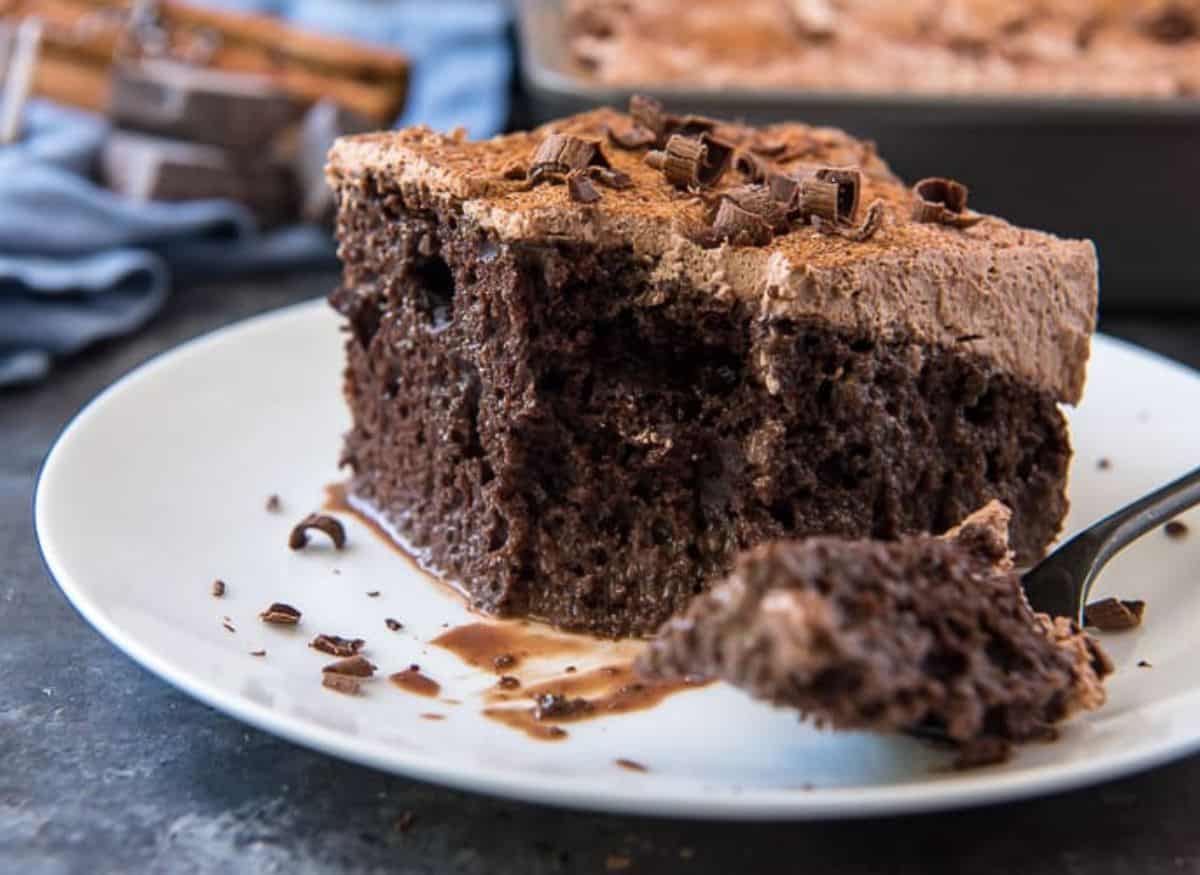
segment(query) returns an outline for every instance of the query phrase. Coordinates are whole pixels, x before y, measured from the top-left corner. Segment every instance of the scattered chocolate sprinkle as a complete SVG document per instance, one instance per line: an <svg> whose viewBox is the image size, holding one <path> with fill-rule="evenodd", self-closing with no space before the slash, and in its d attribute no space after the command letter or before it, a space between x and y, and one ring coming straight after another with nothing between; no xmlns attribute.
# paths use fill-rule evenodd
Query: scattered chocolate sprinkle
<svg viewBox="0 0 1200 875"><path fill-rule="evenodd" d="M416 819L415 814L411 811L405 811L397 818L393 826L394 831L401 833L407 833L412 827Z"/></svg>
<svg viewBox="0 0 1200 875"><path fill-rule="evenodd" d="M516 664L516 657L510 653L504 653L493 658L493 666L497 669L503 669L511 667Z"/></svg>
<svg viewBox="0 0 1200 875"><path fill-rule="evenodd" d="M347 695L358 695L361 689L361 683L357 678L343 674L327 673L322 676L322 685L325 687Z"/></svg>
<svg viewBox="0 0 1200 875"><path fill-rule="evenodd" d="M337 550L344 549L346 542L346 537L344 528L338 520L330 515L313 513L308 515L293 528L289 538L289 547L293 550L299 550L305 548L309 542L308 530L313 529L320 531L328 536Z"/></svg>
<svg viewBox="0 0 1200 875"><path fill-rule="evenodd" d="M268 512L275 513L279 512L282 506L280 497L276 494L272 494L266 499L265 508Z"/></svg>
<svg viewBox="0 0 1200 875"><path fill-rule="evenodd" d="M574 665L568 665L565 669L565 673L575 673L577 669Z"/></svg>
<svg viewBox="0 0 1200 875"><path fill-rule="evenodd" d="M528 175L528 169L524 163L514 160L505 165L501 173L502 178L508 180L524 180Z"/></svg>
<svg viewBox="0 0 1200 875"><path fill-rule="evenodd" d="M774 236L770 225L761 217L743 208L731 199L722 198L712 225L712 232L717 240L736 246L763 246L771 242Z"/></svg>
<svg viewBox="0 0 1200 875"><path fill-rule="evenodd" d="M629 759L619 758L614 761L615 763L622 768L632 771L644 773L650 771L645 765Z"/></svg>
<svg viewBox="0 0 1200 875"><path fill-rule="evenodd" d="M571 698L558 694L547 693L537 696L534 701L533 715L536 720L552 720L590 711L594 709L594 705L586 699L580 698Z"/></svg>
<svg viewBox="0 0 1200 875"><path fill-rule="evenodd" d="M259 650L251 651L249 655L256 657L266 657L267 652L264 648Z"/></svg>
<svg viewBox="0 0 1200 875"><path fill-rule="evenodd" d="M967 228L982 220L983 216L966 209L969 191L966 186L954 180L940 177L931 177L920 180L913 188L915 200L912 216L916 222L942 224L959 228Z"/></svg>
<svg viewBox="0 0 1200 875"><path fill-rule="evenodd" d="M320 634L309 643L309 647L334 656L347 657L357 655L365 645L365 641L360 638L350 639L336 635Z"/></svg>
<svg viewBox="0 0 1200 875"><path fill-rule="evenodd" d="M958 770L964 770L1002 763L1008 760L1011 754L1011 743L1005 739L994 736L985 736L971 741L963 745L959 750L958 756L952 766Z"/></svg>
<svg viewBox="0 0 1200 875"><path fill-rule="evenodd" d="M552 133L545 137L534 152L528 174L529 181L534 184L544 181L562 181L571 171L583 169L591 165L606 167L611 166L598 142L571 135Z"/></svg>
<svg viewBox="0 0 1200 875"><path fill-rule="evenodd" d="M366 591L366 596L372 598L376 598L380 596L381 592L378 590Z"/></svg>
<svg viewBox="0 0 1200 875"><path fill-rule="evenodd" d="M359 677L372 677L377 667L364 657L360 655L355 655L347 658L338 660L323 667L321 672L326 673Z"/></svg>
<svg viewBox="0 0 1200 875"><path fill-rule="evenodd" d="M211 587L211 593L213 597L220 598L224 596L226 592L226 585L224 581L220 579L213 580Z"/></svg>
<svg viewBox="0 0 1200 875"><path fill-rule="evenodd" d="M222 625L227 631L233 634L236 634L236 629L228 622L223 622Z"/></svg>
<svg viewBox="0 0 1200 875"><path fill-rule="evenodd" d="M627 150L636 150L653 145L657 140L656 134L648 128L635 124L623 131L614 131L610 126L606 130L607 136L614 145Z"/></svg>
<svg viewBox="0 0 1200 875"><path fill-rule="evenodd" d="M877 199L869 206L864 220L860 225L853 227L822 222L819 228L824 232L838 235L856 242L861 242L869 239L882 227L884 214L886 209L883 201ZM963 341L978 340L980 336L966 336Z"/></svg>
<svg viewBox="0 0 1200 875"><path fill-rule="evenodd" d="M271 604L266 610L259 614L260 619L267 623L283 625L296 625L302 616L300 611L288 604L275 602Z"/></svg>
<svg viewBox="0 0 1200 875"><path fill-rule="evenodd" d="M1134 628L1141 624L1145 608L1145 602L1140 600L1121 600L1111 597L1090 603L1085 608L1084 619L1086 625L1092 626L1102 631L1122 631Z"/></svg>
<svg viewBox="0 0 1200 875"><path fill-rule="evenodd" d="M733 151L732 146L707 134L701 134L697 139L674 133L667 142L664 150L648 152L644 159L648 165L662 171L667 180L677 188L692 189L714 185L724 173L732 158Z"/></svg>
<svg viewBox="0 0 1200 875"><path fill-rule="evenodd" d="M775 170L775 165L768 159L748 151L740 151L734 157L733 166L736 171L752 182L757 183L765 182Z"/></svg>
<svg viewBox="0 0 1200 875"><path fill-rule="evenodd" d="M1138 661L1137 666L1141 668L1153 668L1152 664L1148 661L1143 659Z"/></svg>
<svg viewBox="0 0 1200 875"><path fill-rule="evenodd" d="M1097 468L1101 470L1109 470L1112 466L1111 460L1106 457L1101 457L1097 462Z"/></svg>
<svg viewBox="0 0 1200 875"><path fill-rule="evenodd" d="M519 679L513 676L505 675L499 678L497 684L501 689L510 690L519 688L521 684Z"/></svg>
<svg viewBox="0 0 1200 875"><path fill-rule="evenodd" d="M618 190L623 190L633 187L633 180L628 174L620 170L593 165L585 169L589 177L596 182L607 187Z"/></svg>
<svg viewBox="0 0 1200 875"><path fill-rule="evenodd" d="M1185 538L1190 531L1184 522L1177 520L1172 520L1165 524L1164 529L1165 534L1170 538L1176 540Z"/></svg>
<svg viewBox="0 0 1200 875"><path fill-rule="evenodd" d="M391 631L398 631L403 628L403 624L396 620L390 617L385 619L385 626Z"/></svg>
<svg viewBox="0 0 1200 875"><path fill-rule="evenodd" d="M427 712L419 715L422 719L434 721L440 721L445 719L445 715L439 713Z"/></svg>
<svg viewBox="0 0 1200 875"><path fill-rule="evenodd" d="M622 871L628 869L632 864L631 858L627 856L617 855L609 855L606 859L606 869L610 871Z"/></svg>
<svg viewBox="0 0 1200 875"><path fill-rule="evenodd" d="M574 170L569 173L566 178L569 195L572 201L583 204L591 204L600 200L601 196L588 176L582 170Z"/></svg>

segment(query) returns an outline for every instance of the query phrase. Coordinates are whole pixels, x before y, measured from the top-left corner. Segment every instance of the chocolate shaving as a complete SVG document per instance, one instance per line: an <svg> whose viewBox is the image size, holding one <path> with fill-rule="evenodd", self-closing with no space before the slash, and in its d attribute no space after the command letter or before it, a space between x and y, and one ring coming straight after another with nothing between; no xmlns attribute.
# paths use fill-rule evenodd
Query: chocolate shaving
<svg viewBox="0 0 1200 875"><path fill-rule="evenodd" d="M365 645L365 641L359 638L351 639L336 635L320 634L309 643L310 648L335 656L346 657L356 655Z"/></svg>
<svg viewBox="0 0 1200 875"><path fill-rule="evenodd" d="M365 593L367 597L372 598L378 598L382 593L378 590L372 590Z"/></svg>
<svg viewBox="0 0 1200 875"><path fill-rule="evenodd" d="M723 198L718 207L711 229L717 240L737 246L761 246L769 244L774 236L771 227L764 218L740 206L733 199Z"/></svg>
<svg viewBox="0 0 1200 875"><path fill-rule="evenodd" d="M760 135L753 138L746 148L751 152L761 156L776 157L783 153L788 148L788 141L785 139L773 140L767 140Z"/></svg>
<svg viewBox="0 0 1200 875"><path fill-rule="evenodd" d="M836 224L838 218L838 187L836 183L818 179L814 176L809 176L801 181L796 209L800 217L806 219L813 217Z"/></svg>
<svg viewBox="0 0 1200 875"><path fill-rule="evenodd" d="M616 190L623 190L633 187L633 180L629 175L621 170L593 165L587 169L588 176L597 183Z"/></svg>
<svg viewBox="0 0 1200 875"><path fill-rule="evenodd" d="M656 143L665 140L667 120L667 116L661 102L654 98L643 95L631 95L629 103L629 114L632 118L635 126L645 129L652 133Z"/></svg>
<svg viewBox="0 0 1200 875"><path fill-rule="evenodd" d="M836 207L836 221L852 221L857 212L861 194L861 171L851 168L820 168L814 174L816 179L826 182L832 182L837 186Z"/></svg>
<svg viewBox="0 0 1200 875"><path fill-rule="evenodd" d="M280 497L276 494L271 494L267 499L265 503L265 508L268 512L275 513L280 511L282 505Z"/></svg>
<svg viewBox="0 0 1200 875"><path fill-rule="evenodd" d="M654 145L657 141L658 137L653 131L638 124L635 124L623 131L616 131L611 127L606 128L607 137L612 143L620 148L628 150L637 150Z"/></svg>
<svg viewBox="0 0 1200 875"><path fill-rule="evenodd" d="M223 628L232 634L236 634L236 629L227 621L222 623Z"/></svg>
<svg viewBox="0 0 1200 875"><path fill-rule="evenodd" d="M372 677L377 667L364 657L360 655L355 655L329 664L322 668L322 673L359 677Z"/></svg>
<svg viewBox="0 0 1200 875"><path fill-rule="evenodd" d="M591 204L600 200L601 196L586 173L582 170L573 170L566 177L568 192L572 201L584 204Z"/></svg>
<svg viewBox="0 0 1200 875"><path fill-rule="evenodd" d="M720 123L716 120L705 116L695 115L686 115L681 117L668 116L666 122L666 130L668 135L678 135L688 137L696 137L702 134L713 134Z"/></svg>
<svg viewBox="0 0 1200 875"><path fill-rule="evenodd" d="M775 200L783 205L784 209L789 212L793 212L798 201L800 188L800 181L793 176L780 172L776 172L768 175L766 182L770 196Z"/></svg>
<svg viewBox="0 0 1200 875"><path fill-rule="evenodd" d="M1122 600L1111 597L1090 603L1086 606L1084 616L1085 624L1103 631L1123 631L1137 627L1141 624L1145 609L1145 602L1140 600Z"/></svg>
<svg viewBox="0 0 1200 875"><path fill-rule="evenodd" d="M297 625L302 615L300 611L289 604L276 602L271 604L266 610L259 614L260 620L266 623L282 625Z"/></svg>
<svg viewBox="0 0 1200 875"><path fill-rule="evenodd" d="M216 578L211 585L211 593L213 597L220 598L224 596L226 592L226 585L224 581Z"/></svg>
<svg viewBox="0 0 1200 875"><path fill-rule="evenodd" d="M731 201L744 210L756 216L766 223L774 233L782 233L788 231L789 225L786 207L772 197L765 185L745 185L722 192L722 198Z"/></svg>
<svg viewBox="0 0 1200 875"><path fill-rule="evenodd" d="M361 683L357 678L341 674L329 673L323 675L321 684L325 687L347 695L358 695L361 689Z"/></svg>
<svg viewBox="0 0 1200 875"><path fill-rule="evenodd" d="M861 242L870 238L882 227L885 210L885 206L882 200L877 199L869 206L863 222L855 227L833 224L822 221L819 227L822 232L837 235L856 242ZM978 339L978 337L969 337L968 339Z"/></svg>
<svg viewBox="0 0 1200 875"><path fill-rule="evenodd" d="M741 151L736 154L733 161L734 169L752 182L759 183L765 182L775 171L775 165L767 159L748 151Z"/></svg>
<svg viewBox="0 0 1200 875"><path fill-rule="evenodd" d="M980 214L967 210L968 190L966 186L954 180L938 177L931 177L919 181L913 188L915 200L912 216L916 222L941 224L958 228L968 228L985 218Z"/></svg>
<svg viewBox="0 0 1200 875"><path fill-rule="evenodd" d="M403 624L392 618L386 618L384 622L386 627L391 631L398 631L403 628Z"/></svg>
<svg viewBox="0 0 1200 875"><path fill-rule="evenodd" d="M265 657L268 652L264 649L259 649L261 650L250 651L249 655L256 657Z"/></svg>
<svg viewBox="0 0 1200 875"><path fill-rule="evenodd" d="M701 134L699 138L691 138L676 134L670 137L664 150L648 152L644 160L650 166L662 171L669 182L678 188L692 189L714 185L724 173L731 161L733 150L730 145L707 134Z"/></svg>
<svg viewBox="0 0 1200 875"><path fill-rule="evenodd" d="M592 165L611 167L598 141L584 139L571 135L551 133L535 148L528 174L529 181L534 184L544 181L561 181L574 170L581 170Z"/></svg>
<svg viewBox="0 0 1200 875"><path fill-rule="evenodd" d="M306 516L292 529L288 544L292 550L299 550L305 548L309 542L308 530L313 529L320 531L328 536L337 550L343 550L346 544L346 537L344 527L336 518L325 514L313 514Z"/></svg>

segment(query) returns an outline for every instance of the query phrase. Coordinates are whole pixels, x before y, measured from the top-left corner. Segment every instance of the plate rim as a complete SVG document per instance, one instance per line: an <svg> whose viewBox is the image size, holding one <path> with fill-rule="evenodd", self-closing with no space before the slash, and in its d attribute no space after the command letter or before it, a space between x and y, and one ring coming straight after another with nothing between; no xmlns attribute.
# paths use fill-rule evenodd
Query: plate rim
<svg viewBox="0 0 1200 875"><path fill-rule="evenodd" d="M294 319L317 318L318 312L332 316L323 297L278 308L235 321L159 351L129 369L83 404L62 426L39 465L31 503L36 547L48 576L78 614L106 640L143 669L212 709L294 744L376 770L468 792L583 811L697 820L782 821L851 819L963 809L1032 798L1072 790L1147 770L1200 750L1200 726L1192 736L1134 748L1098 759L1034 766L1012 772L981 772L947 781L917 781L888 786L818 787L811 789L750 789L712 796L680 791L650 791L643 782L618 787L597 785L594 778L579 779L558 775L552 780L527 770L448 762L373 740L355 739L340 732L273 709L205 682L202 675L172 661L121 628L55 556L54 533L44 495L46 484L53 481L60 452L90 418L99 415L106 401L173 363L235 335ZM1200 373L1184 364L1130 342L1096 332L1092 344L1113 346L1196 380ZM1184 700L1200 700L1200 685L1144 707L1151 711L1179 707Z"/></svg>

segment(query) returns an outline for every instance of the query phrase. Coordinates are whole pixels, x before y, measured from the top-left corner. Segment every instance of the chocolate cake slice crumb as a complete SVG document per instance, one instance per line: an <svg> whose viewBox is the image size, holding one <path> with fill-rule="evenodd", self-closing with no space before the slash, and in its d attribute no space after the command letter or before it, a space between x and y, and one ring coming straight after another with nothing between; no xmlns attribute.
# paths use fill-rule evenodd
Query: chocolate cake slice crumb
<svg viewBox="0 0 1200 875"><path fill-rule="evenodd" d="M1034 613L1024 595L1007 547L1008 509L993 502L944 536L910 535L891 542L823 537L764 545L740 555L731 576L695 600L686 612L667 623L638 662L639 671L653 678L679 679L696 673L729 681L759 699L800 710L802 715L831 728L894 731L921 726L961 745L965 763L993 762L1003 744L1047 738L1051 726L1081 711L1097 708L1106 699L1102 681L1113 666L1098 645L1070 620Z"/></svg>
<svg viewBox="0 0 1200 875"><path fill-rule="evenodd" d="M372 677L377 667L364 657L360 655L356 655L328 664L322 668L322 673L354 676L355 677Z"/></svg>
<svg viewBox="0 0 1200 875"><path fill-rule="evenodd" d="M337 550L343 550L346 544L346 536L344 528L339 520L327 514L314 514L306 515L291 531L288 544L291 550L302 550L309 544L308 530L315 530L320 531L327 535Z"/></svg>
<svg viewBox="0 0 1200 875"><path fill-rule="evenodd" d="M226 585L224 581L220 579L213 580L211 587L211 593L214 598L220 598L224 596L226 592Z"/></svg>
<svg viewBox="0 0 1200 875"><path fill-rule="evenodd" d="M385 619L385 627L391 631L398 631L403 628L403 624L391 617Z"/></svg>
<svg viewBox="0 0 1200 875"><path fill-rule="evenodd" d="M259 614L260 619L266 623L281 625L295 625L299 623L302 615L300 611L289 604L276 602L271 604L267 609Z"/></svg>
<svg viewBox="0 0 1200 875"><path fill-rule="evenodd" d="M1190 531L1184 522L1177 520L1172 520L1165 524L1164 529L1166 536L1172 539L1177 540L1185 538Z"/></svg>
<svg viewBox="0 0 1200 875"><path fill-rule="evenodd" d="M276 513L280 511L282 506L282 503L279 495L275 494L271 494L266 500L265 505L266 510L271 513Z"/></svg>
<svg viewBox="0 0 1200 875"><path fill-rule="evenodd" d="M365 645L365 641L360 638L349 639L338 635L320 634L309 643L309 647L334 656L347 657L357 655Z"/></svg>
<svg viewBox="0 0 1200 875"><path fill-rule="evenodd" d="M331 673L325 673L322 677L322 685L325 687L347 695L356 695L360 693L361 689L361 682L355 677L343 674Z"/></svg>
<svg viewBox="0 0 1200 875"><path fill-rule="evenodd" d="M1085 624L1106 632L1124 631L1138 627L1141 623L1145 612L1145 602L1141 600L1123 600L1111 597L1089 603L1085 608L1084 615Z"/></svg>

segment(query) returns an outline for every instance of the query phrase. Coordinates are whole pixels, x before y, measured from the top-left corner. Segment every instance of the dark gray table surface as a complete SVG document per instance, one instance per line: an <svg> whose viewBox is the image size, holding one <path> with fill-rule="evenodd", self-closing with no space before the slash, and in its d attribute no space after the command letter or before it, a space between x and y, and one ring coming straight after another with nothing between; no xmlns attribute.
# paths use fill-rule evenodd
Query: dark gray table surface
<svg viewBox="0 0 1200 875"><path fill-rule="evenodd" d="M84 623L50 582L39 558L31 529L31 496L40 460L68 418L102 387L158 351L239 318L325 292L333 279L312 275L188 289L177 292L166 311L136 338L106 345L62 366L46 385L0 395L0 872L39 874L75 872L279 872L526 873L627 871L633 873L825 872L1002 875L1200 872L1200 757L1192 757L1141 775L1065 795L998 807L914 817L822 824L709 824L573 813L450 791L350 765L278 740L197 703L132 663ZM1155 320L1121 317L1102 326L1109 331L1200 366L1200 317ZM407 811L416 818L407 832L396 827Z"/></svg>

